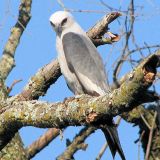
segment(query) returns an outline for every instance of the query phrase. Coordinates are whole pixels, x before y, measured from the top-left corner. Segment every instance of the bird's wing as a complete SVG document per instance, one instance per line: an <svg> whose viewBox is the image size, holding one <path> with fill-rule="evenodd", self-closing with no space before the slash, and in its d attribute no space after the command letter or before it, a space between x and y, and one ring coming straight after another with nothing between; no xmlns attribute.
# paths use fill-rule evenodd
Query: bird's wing
<svg viewBox="0 0 160 160"><path fill-rule="evenodd" d="M109 89L106 83L106 76L104 66L102 60L95 47L88 37L78 34L71 32L67 32L69 33L64 34L62 38L62 41L64 52L69 69L73 72L74 72L83 87L86 92L87 93L91 91L94 91L101 95L108 91Z"/></svg>

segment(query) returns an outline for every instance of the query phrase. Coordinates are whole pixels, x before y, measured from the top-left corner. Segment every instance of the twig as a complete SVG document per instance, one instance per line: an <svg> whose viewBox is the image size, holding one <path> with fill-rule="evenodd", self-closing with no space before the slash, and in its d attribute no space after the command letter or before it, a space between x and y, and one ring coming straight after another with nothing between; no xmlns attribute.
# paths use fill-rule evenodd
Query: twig
<svg viewBox="0 0 160 160"><path fill-rule="evenodd" d="M140 146L141 142L141 141L144 135L145 131L143 130L140 136L138 143L138 160L140 160L140 150L141 144Z"/></svg>
<svg viewBox="0 0 160 160"><path fill-rule="evenodd" d="M160 48L160 45L149 45L151 46L147 46L139 47L135 49L128 51L128 54L126 55L129 55L135 52L143 50L150 48Z"/></svg>
<svg viewBox="0 0 160 160"><path fill-rule="evenodd" d="M96 160L100 160L108 146L108 145L107 141L102 147L100 151L99 152L98 157L97 155Z"/></svg>
<svg viewBox="0 0 160 160"><path fill-rule="evenodd" d="M150 128L149 139L148 141L146 153L145 160L149 160L149 156L152 142L153 134L155 123L157 115L157 114L156 110L154 114L154 119L153 120L151 130Z"/></svg>
<svg viewBox="0 0 160 160"><path fill-rule="evenodd" d="M129 50L129 45L128 47L130 37L133 32L135 18L134 15L134 2L135 1L131 0L130 3L127 14L129 14L130 18L130 25L129 23L130 28L128 30L128 17L126 14L125 23L125 44L121 54L121 56L117 63L115 68L113 72L113 82L115 83L114 85L118 87L119 87L118 78L117 78L119 73L120 73L121 68L125 58L126 60L127 58L126 53L128 52L125 52Z"/></svg>
<svg viewBox="0 0 160 160"><path fill-rule="evenodd" d="M10 93L15 85L23 80L21 79L19 80L14 80L10 87L8 89L8 93Z"/></svg>
<svg viewBox="0 0 160 160"><path fill-rule="evenodd" d="M102 0L100 0L100 3L104 6L108 8L108 9L112 11L115 10L116 10L116 9L110 6Z"/></svg>
<svg viewBox="0 0 160 160"><path fill-rule="evenodd" d="M148 128L149 129L151 129L151 127L146 120L142 114L140 112L140 115L142 119Z"/></svg>
<svg viewBox="0 0 160 160"><path fill-rule="evenodd" d="M61 8L63 8L64 10L68 10L67 9L64 4L62 0L57 0L57 1Z"/></svg>

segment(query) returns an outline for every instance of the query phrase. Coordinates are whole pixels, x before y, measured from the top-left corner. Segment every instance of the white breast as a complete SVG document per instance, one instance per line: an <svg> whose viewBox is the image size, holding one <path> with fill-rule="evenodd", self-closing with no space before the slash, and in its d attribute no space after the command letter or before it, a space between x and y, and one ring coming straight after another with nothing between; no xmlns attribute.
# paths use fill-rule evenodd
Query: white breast
<svg viewBox="0 0 160 160"><path fill-rule="evenodd" d="M61 71L63 75L64 76L69 88L70 88L71 91L75 94L82 94L83 92L83 90L77 78L74 73L71 72L67 64L67 63L64 52L63 53L63 48L61 39L57 36L56 41L56 46L58 54L58 60L60 65Z"/></svg>

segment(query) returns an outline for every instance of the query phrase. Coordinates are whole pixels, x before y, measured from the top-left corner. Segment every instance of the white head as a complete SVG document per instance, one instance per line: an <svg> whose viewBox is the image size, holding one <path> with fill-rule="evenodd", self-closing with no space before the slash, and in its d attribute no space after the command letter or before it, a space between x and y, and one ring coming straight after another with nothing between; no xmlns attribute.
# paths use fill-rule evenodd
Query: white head
<svg viewBox="0 0 160 160"><path fill-rule="evenodd" d="M62 30L63 32L66 28L71 27L71 25L75 24L73 23L75 22L73 17L69 12L65 11L58 11L53 14L51 16L49 20L51 24L55 31L58 35L62 33Z"/></svg>

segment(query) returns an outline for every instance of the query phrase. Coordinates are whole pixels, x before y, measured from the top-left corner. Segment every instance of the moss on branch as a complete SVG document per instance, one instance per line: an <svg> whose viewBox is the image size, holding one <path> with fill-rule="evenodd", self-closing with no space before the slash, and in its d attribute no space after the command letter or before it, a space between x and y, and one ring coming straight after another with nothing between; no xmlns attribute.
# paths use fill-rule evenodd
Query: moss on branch
<svg viewBox="0 0 160 160"><path fill-rule="evenodd" d="M9 38L4 48L3 54L1 59L0 60L0 73L4 80L6 79L8 75L11 71L15 65L15 61L14 58L16 49L20 42L20 39L30 19L31 15L31 6L32 0L22 0L19 9L19 14L18 19L15 25L11 30L11 33Z"/></svg>
<svg viewBox="0 0 160 160"><path fill-rule="evenodd" d="M122 84L120 88L115 90L111 93L104 96L96 97L92 97L88 95L82 95L66 99L64 102L55 103L51 103L36 101L16 101L16 97L12 97L5 102L0 103L1 107L7 107L7 110L1 114L0 121L0 133L2 136L0 137L2 142L1 146L4 146L4 144L8 144L4 140L11 138L6 137L9 133L13 133L18 129L24 126L32 126L44 128L49 128L53 127L62 128L67 126L84 125L90 125L102 119L105 119L116 116L125 112L131 110L135 107L143 103L143 95L146 91L151 85L155 77L157 64L159 63L159 57L156 55L152 55L143 61L131 74L129 79Z"/></svg>
<svg viewBox="0 0 160 160"><path fill-rule="evenodd" d="M0 91L0 99L5 101L8 95L7 87L5 85L5 81L15 65L15 61L14 58L16 49L20 42L20 39L30 19L31 15L31 8L32 0L21 0L21 2L19 8L19 12L18 19L16 23L12 29L8 40L4 48L2 56L0 60L0 79L1 77L0 84L2 85ZM8 136L4 136L2 132L2 134L0 133L1 138L3 139L3 141L9 142L10 141L7 146L6 145L6 143L1 142L1 149L2 147L3 149L0 153L0 159L2 160L21 159L25 160L27 159L25 151L23 147L23 144L19 135L18 134L17 132L16 136L15 133L17 130L16 126L14 130L13 128L13 131L7 132ZM2 112L6 111L5 110L2 105L0 106L1 112ZM4 149L2 146L6 146ZM7 138L9 139L4 139L2 138ZM13 139L14 134L15 136ZM11 139L12 137L12 141Z"/></svg>

